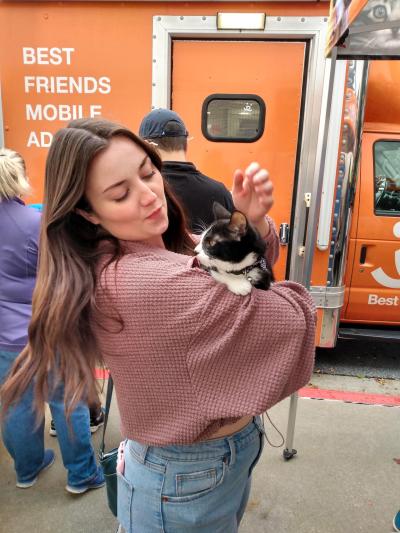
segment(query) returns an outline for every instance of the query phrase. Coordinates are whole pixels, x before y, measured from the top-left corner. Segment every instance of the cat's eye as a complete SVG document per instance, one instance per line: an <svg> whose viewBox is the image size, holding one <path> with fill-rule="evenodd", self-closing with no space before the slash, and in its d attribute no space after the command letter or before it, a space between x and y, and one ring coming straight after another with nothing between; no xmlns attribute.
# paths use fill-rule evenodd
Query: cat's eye
<svg viewBox="0 0 400 533"><path fill-rule="evenodd" d="M378 5L373 8L373 15L376 19L381 20L386 20L387 16L387 11L385 6L383 5Z"/></svg>

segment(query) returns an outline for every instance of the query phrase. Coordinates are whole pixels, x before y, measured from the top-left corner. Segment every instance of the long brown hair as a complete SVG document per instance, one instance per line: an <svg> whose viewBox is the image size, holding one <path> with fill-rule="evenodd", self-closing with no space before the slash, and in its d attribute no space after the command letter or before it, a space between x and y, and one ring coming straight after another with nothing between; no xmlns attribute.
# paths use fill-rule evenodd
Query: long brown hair
<svg viewBox="0 0 400 533"><path fill-rule="evenodd" d="M67 416L79 400L94 402L97 398L97 388L94 373L95 365L101 363L101 357L92 328L93 310L95 306L96 266L101 255L99 241L108 241L111 252L111 262L120 258L123 252L118 240L102 228L92 224L76 212L76 208L91 210L85 196L85 185L89 167L95 156L107 148L113 137L124 136L140 146L149 156L154 166L161 171L161 160L152 147L123 126L104 120L83 119L74 121L56 133L47 156L44 196L44 206L40 236L38 274L32 302L32 316L28 332L28 343L16 360L9 376L1 390L1 399L3 414L13 404L18 401L31 382L35 382L35 406L39 413L43 413L43 405L49 393L49 376L54 384L62 382L65 388L65 401ZM168 207L169 227L162 236L167 249L181 253L192 254L193 243L187 231L183 211L166 184L165 189Z"/></svg>

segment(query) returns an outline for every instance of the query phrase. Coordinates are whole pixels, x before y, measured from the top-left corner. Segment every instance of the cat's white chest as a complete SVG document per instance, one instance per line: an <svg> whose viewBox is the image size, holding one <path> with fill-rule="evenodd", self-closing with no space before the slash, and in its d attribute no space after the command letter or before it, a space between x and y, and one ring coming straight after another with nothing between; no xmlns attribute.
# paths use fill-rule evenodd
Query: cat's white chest
<svg viewBox="0 0 400 533"><path fill-rule="evenodd" d="M228 271L234 270L239 271L248 267L254 263L256 259L256 255L253 253L248 254L240 263L233 264L216 259L212 259L206 255L202 249L200 248L197 258L201 264L208 269L213 278L219 282L225 284L229 290L235 294L244 296L250 293L252 288L250 277L255 281L257 281L257 276L255 271L250 271L249 275L241 274L233 274Z"/></svg>
<svg viewBox="0 0 400 533"><path fill-rule="evenodd" d="M248 294L251 292L252 286L251 282L243 275L237 275L231 274L224 272L219 272L210 270L211 276L218 281L226 285L227 287L232 293L243 296Z"/></svg>

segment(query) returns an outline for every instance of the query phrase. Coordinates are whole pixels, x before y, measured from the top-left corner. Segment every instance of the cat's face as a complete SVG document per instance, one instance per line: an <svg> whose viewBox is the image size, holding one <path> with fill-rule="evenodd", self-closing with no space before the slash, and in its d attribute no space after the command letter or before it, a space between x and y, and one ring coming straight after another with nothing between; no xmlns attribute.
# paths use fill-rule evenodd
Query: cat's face
<svg viewBox="0 0 400 533"><path fill-rule="evenodd" d="M256 231L248 222L244 214L236 210L231 214L219 204L215 204L214 210L217 220L202 234L200 242L195 250L199 255L199 259L218 259L224 261L238 263L251 253L263 254L264 250L264 244Z"/></svg>
<svg viewBox="0 0 400 533"><path fill-rule="evenodd" d="M214 204L214 213L218 219L203 233L199 244L195 248L200 265L210 272L211 276L219 282L225 284L232 293L244 296L250 293L253 286L257 288L267 290L274 279L272 271L265 258L266 244L256 229L250 225L242 212L235 211L231 214L219 204Z"/></svg>
<svg viewBox="0 0 400 533"><path fill-rule="evenodd" d="M362 22L367 25L378 23L383 23L389 21L398 21L400 17L400 6L398 0L369 0L367 5L360 13L356 22ZM395 27L391 28L392 36L394 39L398 36L399 30L398 24ZM390 37L386 33L386 37L390 40Z"/></svg>

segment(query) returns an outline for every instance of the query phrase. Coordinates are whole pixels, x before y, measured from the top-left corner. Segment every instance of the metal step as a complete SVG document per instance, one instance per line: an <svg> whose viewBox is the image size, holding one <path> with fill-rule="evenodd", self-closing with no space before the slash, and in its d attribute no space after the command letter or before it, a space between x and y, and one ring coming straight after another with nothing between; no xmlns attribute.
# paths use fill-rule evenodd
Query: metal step
<svg viewBox="0 0 400 533"><path fill-rule="evenodd" d="M381 341L400 342L400 330L397 328L390 329L388 328L374 328L348 327L344 326L339 328L338 337L341 339L368 340Z"/></svg>

